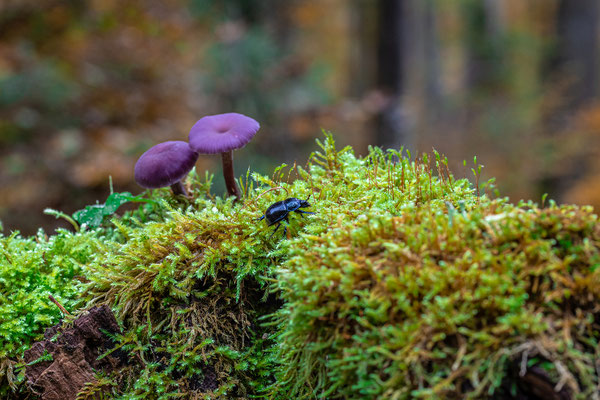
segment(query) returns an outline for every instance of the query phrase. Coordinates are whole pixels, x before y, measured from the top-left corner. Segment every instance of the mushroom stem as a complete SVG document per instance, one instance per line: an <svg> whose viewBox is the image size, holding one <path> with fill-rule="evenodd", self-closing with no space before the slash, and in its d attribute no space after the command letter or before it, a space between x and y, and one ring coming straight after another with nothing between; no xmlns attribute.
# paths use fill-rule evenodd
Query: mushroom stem
<svg viewBox="0 0 600 400"><path fill-rule="evenodd" d="M236 201L240 199L240 194L238 186L235 179L233 165L233 151L221 152L222 159L223 171L228 194L230 196L236 196Z"/></svg>
<svg viewBox="0 0 600 400"><path fill-rule="evenodd" d="M188 194L184 186L181 181L178 181L170 186L175 196L176 195L182 195L187 197L189 195Z"/></svg>

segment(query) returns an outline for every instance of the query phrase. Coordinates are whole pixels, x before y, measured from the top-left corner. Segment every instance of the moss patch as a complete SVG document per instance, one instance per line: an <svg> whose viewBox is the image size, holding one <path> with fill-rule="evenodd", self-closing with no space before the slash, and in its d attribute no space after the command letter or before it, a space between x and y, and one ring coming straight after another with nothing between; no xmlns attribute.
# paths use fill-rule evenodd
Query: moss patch
<svg viewBox="0 0 600 400"><path fill-rule="evenodd" d="M193 200L173 199L166 189L151 192L153 210L117 217L94 233L58 233L75 244L62 250L77 261L78 272L65 275L63 300L74 310L107 303L114 310L124 333L115 339L137 361L116 375L98 376L85 393L97 393L100 387L111 398L209 398L336 399L483 398L521 394L520 379L534 372L576 399L590 397L599 383L596 367L599 311L600 230L597 217L588 207L556 206L541 208L531 202L514 205L482 194L465 179L456 179L448 170L446 160L435 153L414 159L401 153L373 148L366 158L357 158L349 147L338 151L329 135L303 168L282 166L269 177L253 173L240 180L244 200L236 204L210 195L210 178L201 180L193 173L188 182ZM286 238L256 219L273 203L288 197L309 198L316 214L304 217L292 212ZM6 247L7 259L33 252L39 258L43 252L33 239L1 238L34 247ZM45 324L29 326L23 346L6 349L1 362L14 361ZM71 280L74 273L85 275L82 283ZM60 272L65 261L55 263ZM37 315L40 304L29 312Z"/></svg>
<svg viewBox="0 0 600 400"><path fill-rule="evenodd" d="M47 327L57 322L60 316L60 310L47 299L51 294L71 310L80 293L75 286L76 279L83 279L85 265L91 262L95 255L107 251L107 245L93 233L76 234L61 230L56 235L48 236L41 231L36 237L24 238L15 233L9 236L0 236L0 397L16 389L18 368L17 361L23 353L43 331Z"/></svg>
<svg viewBox="0 0 600 400"><path fill-rule="evenodd" d="M440 168L437 177L431 178L429 160L391 162L387 156L374 149L366 160L358 160L347 153L338 154L329 141L325 154L317 156L321 166L310 169L310 177L321 189L318 196L320 227L311 228L316 234L299 236L283 266L277 270L277 288L285 304L276 314L280 330L275 355L281 362L272 394L276 397L335 399L482 398L496 394L516 395L517 387L504 385L509 370L541 366L559 387L582 399L597 392L596 352L598 337L599 306L600 226L590 207L558 206L541 209L532 203L509 204L506 200L477 197L465 180L456 182Z"/></svg>

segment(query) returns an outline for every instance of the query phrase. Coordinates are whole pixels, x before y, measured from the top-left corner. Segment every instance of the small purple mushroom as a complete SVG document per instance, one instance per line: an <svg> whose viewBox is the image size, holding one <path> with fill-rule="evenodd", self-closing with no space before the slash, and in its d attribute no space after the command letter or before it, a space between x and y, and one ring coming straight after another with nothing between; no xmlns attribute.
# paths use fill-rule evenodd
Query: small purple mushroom
<svg viewBox="0 0 600 400"><path fill-rule="evenodd" d="M181 182L187 175L194 166L198 158L198 154L190 148L189 144L183 141L168 141L155 145L148 150L137 160L134 170L135 181L141 186L145 188L156 188L170 186L175 195L183 194L187 197L187 192Z"/></svg>
<svg viewBox="0 0 600 400"><path fill-rule="evenodd" d="M189 143L191 148L195 151L202 154L212 154L221 153L222 158L223 170L228 195L235 196L238 201L240 198L240 193L235 179L233 165L233 150L241 148L247 144L253 137L260 127L259 123L254 119L238 113L227 113L203 117L197 121L191 129L189 135Z"/></svg>

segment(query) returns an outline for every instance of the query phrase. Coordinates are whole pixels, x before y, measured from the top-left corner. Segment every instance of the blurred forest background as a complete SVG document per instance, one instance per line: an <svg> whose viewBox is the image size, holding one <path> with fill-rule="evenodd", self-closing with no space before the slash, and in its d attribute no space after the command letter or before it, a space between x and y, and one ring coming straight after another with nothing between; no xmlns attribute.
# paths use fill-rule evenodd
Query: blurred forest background
<svg viewBox="0 0 600 400"><path fill-rule="evenodd" d="M496 176L500 192L515 201L525 197L539 201L543 192L560 202L600 205L600 2L596 0L88 0L0 0L0 217L6 233L17 229L26 234L34 233L40 225L50 230L62 223L42 212L47 206L71 213L108 196L110 175L116 191L142 192L133 180L133 164L151 146L165 140L185 140L194 121L208 114L236 111L257 119L263 126L251 144L236 153L236 173L241 176L249 166L265 174L281 163L304 162L322 128L333 132L340 146L350 144L362 155L369 144L423 152L435 148L449 157L455 176L473 178L470 170L474 154L484 166L483 179ZM219 157L201 156L196 168L216 171L217 194L222 192Z"/></svg>

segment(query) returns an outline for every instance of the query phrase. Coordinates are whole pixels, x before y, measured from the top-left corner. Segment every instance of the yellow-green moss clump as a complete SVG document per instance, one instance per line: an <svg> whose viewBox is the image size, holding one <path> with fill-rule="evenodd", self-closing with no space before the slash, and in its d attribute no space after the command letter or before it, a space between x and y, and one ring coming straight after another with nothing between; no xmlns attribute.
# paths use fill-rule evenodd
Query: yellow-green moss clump
<svg viewBox="0 0 600 400"><path fill-rule="evenodd" d="M210 196L210 182L201 182L192 175L190 191L194 199L184 204L170 198L167 190L153 191L152 198L162 209L154 222L137 222L136 217L116 218L105 228L105 254L89 259L82 267L86 282L77 284L80 309L103 303L110 305L124 328L118 346L131 354L131 365L115 374L100 377L80 397L102 388L109 398L302 399L478 399L517 396L531 375L570 398L587 398L597 393L600 382L597 369L600 310L600 225L590 208L551 205L543 209L532 203L509 204L506 200L480 195L466 179L456 180L439 154L412 159L397 152L372 149L366 158L356 158L351 149L336 150L329 135L304 168L278 168L271 178L252 173L241 180L244 198L237 204ZM293 212L286 238L257 220L271 203L288 197L309 198L316 214L302 218Z"/></svg>

